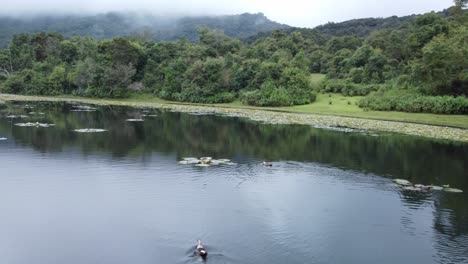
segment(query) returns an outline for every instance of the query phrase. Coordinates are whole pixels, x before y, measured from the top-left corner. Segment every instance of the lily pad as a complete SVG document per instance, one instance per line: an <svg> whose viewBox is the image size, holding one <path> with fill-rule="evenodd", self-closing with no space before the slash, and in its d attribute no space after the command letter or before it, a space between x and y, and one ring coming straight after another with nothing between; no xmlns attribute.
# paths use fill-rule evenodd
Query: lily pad
<svg viewBox="0 0 468 264"><path fill-rule="evenodd" d="M421 189L416 187L410 186L405 186L407 187L403 187L403 190L409 191L413 191L418 192L422 191Z"/></svg>
<svg viewBox="0 0 468 264"><path fill-rule="evenodd" d="M183 160L198 160L198 158L192 157L187 157L183 158Z"/></svg>
<svg viewBox="0 0 468 264"><path fill-rule="evenodd" d="M200 167L209 167L212 165L208 164L200 163L202 164L195 164L195 166Z"/></svg>
<svg viewBox="0 0 468 264"><path fill-rule="evenodd" d="M407 181L409 180L399 179L395 179L394 182L399 185L404 186L410 186L412 185L411 182Z"/></svg>
<svg viewBox="0 0 468 264"><path fill-rule="evenodd" d="M17 126L24 127L42 127L44 128L51 127L55 126L55 124L39 123L37 122L33 123L29 122L27 123L18 123L14 124Z"/></svg>
<svg viewBox="0 0 468 264"><path fill-rule="evenodd" d="M431 186L431 190L438 191L440 191L444 189L443 187L439 186L435 186L431 185L430 188Z"/></svg>
<svg viewBox="0 0 468 264"><path fill-rule="evenodd" d="M72 131L74 131L80 133L100 133L108 131L109 130L102 129L86 128L84 129L76 129Z"/></svg>
<svg viewBox="0 0 468 264"><path fill-rule="evenodd" d="M28 118L28 116L26 115L9 115L5 117L14 119L18 118L19 119L24 118Z"/></svg>
<svg viewBox="0 0 468 264"><path fill-rule="evenodd" d="M94 112L97 110L91 109L72 109L74 110L70 110L70 112Z"/></svg>
<svg viewBox="0 0 468 264"><path fill-rule="evenodd" d="M142 122L145 120L141 119L126 119L127 122Z"/></svg>
<svg viewBox="0 0 468 264"><path fill-rule="evenodd" d="M200 163L200 160L196 158L185 158L182 160L188 163L186 164L196 164Z"/></svg>
<svg viewBox="0 0 468 264"><path fill-rule="evenodd" d="M78 109L83 110L93 110L93 111L97 110L97 108L85 105L76 105L72 107Z"/></svg>
<svg viewBox="0 0 468 264"><path fill-rule="evenodd" d="M463 193L463 190L458 189L454 188L445 188L444 190L445 192L456 193Z"/></svg>
<svg viewBox="0 0 468 264"><path fill-rule="evenodd" d="M8 139L4 137L0 137L0 141L4 141Z"/></svg>

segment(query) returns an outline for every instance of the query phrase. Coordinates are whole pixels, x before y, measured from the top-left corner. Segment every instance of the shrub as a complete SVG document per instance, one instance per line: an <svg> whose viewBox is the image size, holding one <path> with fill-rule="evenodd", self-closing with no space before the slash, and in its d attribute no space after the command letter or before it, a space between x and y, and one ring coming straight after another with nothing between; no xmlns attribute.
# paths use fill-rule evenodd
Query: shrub
<svg viewBox="0 0 468 264"><path fill-rule="evenodd" d="M358 106L367 110L388 111L397 111L419 113L452 114L468 114L468 98L464 97L438 96L424 96L420 94L404 92L399 91L394 93L394 91L385 93L381 92L372 93L359 101Z"/></svg>
<svg viewBox="0 0 468 264"><path fill-rule="evenodd" d="M273 81L269 80L262 84L261 88L259 90L249 91L242 93L240 97L241 101L245 104L259 106L286 106L306 104L316 101L316 94L310 90L306 89L300 89L298 86L287 89L283 87L277 87Z"/></svg>
<svg viewBox="0 0 468 264"><path fill-rule="evenodd" d="M351 82L346 80L340 79L329 79L322 84L322 91L328 93L340 93L346 96L364 96L369 94L374 91L378 91L381 87L381 85L375 84L359 84Z"/></svg>

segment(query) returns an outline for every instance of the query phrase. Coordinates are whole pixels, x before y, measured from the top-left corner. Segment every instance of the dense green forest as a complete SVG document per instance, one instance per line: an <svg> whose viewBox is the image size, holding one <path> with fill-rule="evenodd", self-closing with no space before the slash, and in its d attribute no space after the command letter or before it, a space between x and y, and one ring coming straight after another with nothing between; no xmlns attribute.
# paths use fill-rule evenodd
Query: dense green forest
<svg viewBox="0 0 468 264"><path fill-rule="evenodd" d="M77 37L67 38L57 33L16 34L8 46L0 51L0 90L7 93L51 95L66 94L94 97L124 97L136 92L150 93L167 100L203 103L221 103L239 100L246 104L262 106L281 106L305 104L315 101L316 92L341 93L347 96L361 95L365 97L358 103L363 109L454 114L468 114L468 21L468 11L463 9L466 1L455 0L455 6L442 13L430 13L413 17L400 25L375 31L369 34L364 26L362 34L353 32L345 36L325 34L316 29L276 30L265 36L261 35L251 42L243 42L217 31L204 28L198 29L199 41L194 44L184 37L177 41L156 42L142 35L99 40L88 37ZM327 77L320 87L313 87L310 82L310 73L324 73Z"/></svg>
<svg viewBox="0 0 468 264"><path fill-rule="evenodd" d="M41 15L30 17L0 17L0 47L6 47L15 34L25 33L56 32L68 38L79 36L92 37L97 40L134 35L140 35L153 40L164 41L170 41L177 40L183 37L194 43L198 40L198 34L197 29L200 27L206 27L210 29L223 31L227 36L238 38L246 38L262 32L270 32L277 29L285 29L290 27L270 20L261 13L253 14L246 13L238 15L210 16L175 17L157 16L148 14L124 13L109 12L111 13L92 15Z"/></svg>

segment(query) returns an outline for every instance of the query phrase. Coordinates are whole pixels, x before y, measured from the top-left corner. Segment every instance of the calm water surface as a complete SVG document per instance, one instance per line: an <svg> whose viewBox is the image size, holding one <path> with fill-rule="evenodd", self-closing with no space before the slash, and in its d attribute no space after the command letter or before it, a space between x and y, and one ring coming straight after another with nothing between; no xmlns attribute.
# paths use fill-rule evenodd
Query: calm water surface
<svg viewBox="0 0 468 264"><path fill-rule="evenodd" d="M0 263L17 264L94 263L107 264L202 263L193 253L196 238L204 240L210 253L206 263L435 263L468 263L468 145L392 134L373 135L316 129L306 126L290 126L268 125L231 117L209 116L117 107L100 107L94 112L77 112L78 108L65 104L38 103L34 104L16 103L0 110L0 138L5 137L0 143ZM463 194L441 192L415 193L403 191L392 183L393 178L404 178L416 183L441 185L446 184L465 190ZM177 163L181 158L202 156L232 159L237 165L202 168ZM15 126L22 122L54 123L55 127L44 128ZM80 128L104 128L108 132L83 134L72 131ZM126 122L127 118L139 118L146 114L145 122ZM273 160L274 167L269 168L261 166L262 160ZM11 114L24 114L30 116L25 119L7 118Z"/></svg>

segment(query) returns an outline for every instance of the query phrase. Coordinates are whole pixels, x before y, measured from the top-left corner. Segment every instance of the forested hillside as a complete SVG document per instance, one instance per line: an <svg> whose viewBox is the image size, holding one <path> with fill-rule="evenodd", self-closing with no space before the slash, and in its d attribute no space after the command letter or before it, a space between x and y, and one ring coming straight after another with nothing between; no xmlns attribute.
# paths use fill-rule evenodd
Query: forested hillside
<svg viewBox="0 0 468 264"><path fill-rule="evenodd" d="M202 27L223 31L226 35L237 38L245 38L263 32L270 32L276 29L288 28L288 26L271 21L261 13L255 14L249 14L218 16L176 17L164 17L158 16L137 14L107 13L108 14L90 15L86 16L82 15L58 16L38 16L27 18L0 17L0 47L5 47L15 34L25 33L54 32L60 33L66 37L81 36L88 36L99 40L122 36L136 35L156 40L177 40L185 36L189 41L194 41L198 40L197 28Z"/></svg>
<svg viewBox="0 0 468 264"><path fill-rule="evenodd" d="M352 35L363 38L368 37L372 32L385 29L395 29L400 27L406 23L409 22L417 17L415 14L411 16L407 16L401 17L394 16L386 18L370 18L356 19L343 22L339 23L335 23L331 22L317 27L316 28L319 32L326 35L335 36L343 36Z"/></svg>
<svg viewBox="0 0 468 264"><path fill-rule="evenodd" d="M186 39L170 42L156 42L143 38L118 37L113 39L95 40L89 37L76 37L68 39L59 34L51 33L24 34L16 35L7 49L0 50L0 91L10 93L51 95L66 94L94 97L124 97L131 93L140 92L149 93L168 100L204 103L221 103L239 100L246 104L264 106L280 106L306 104L314 101L316 93L341 93L347 96L366 96L358 103L364 109L453 114L468 114L468 13L462 8L466 1L455 1L456 5L445 15L430 13L418 16L396 28L376 31L364 39L354 35L332 36L321 34L318 30L298 29L287 32L277 30L266 36L257 38L253 43L245 43L208 28L199 29L199 42L193 44ZM324 73L327 77L320 87L311 87L310 73Z"/></svg>

